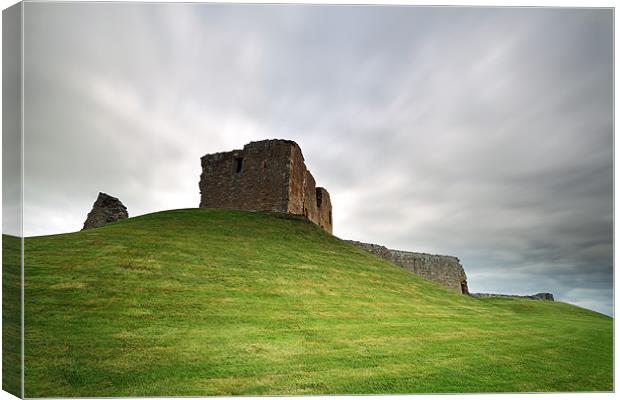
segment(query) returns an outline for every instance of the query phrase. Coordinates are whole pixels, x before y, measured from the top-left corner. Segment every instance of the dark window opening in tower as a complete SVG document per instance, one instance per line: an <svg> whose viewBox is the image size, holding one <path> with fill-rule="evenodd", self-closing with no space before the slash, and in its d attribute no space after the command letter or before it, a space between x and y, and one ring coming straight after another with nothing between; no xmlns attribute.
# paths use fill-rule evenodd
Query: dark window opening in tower
<svg viewBox="0 0 620 400"><path fill-rule="evenodd" d="M243 158L235 158L235 167L236 173L240 173L242 169Z"/></svg>
<svg viewBox="0 0 620 400"><path fill-rule="evenodd" d="M319 207L320 208L322 204L322 192L321 190L317 188L316 191L316 199L317 207Z"/></svg>

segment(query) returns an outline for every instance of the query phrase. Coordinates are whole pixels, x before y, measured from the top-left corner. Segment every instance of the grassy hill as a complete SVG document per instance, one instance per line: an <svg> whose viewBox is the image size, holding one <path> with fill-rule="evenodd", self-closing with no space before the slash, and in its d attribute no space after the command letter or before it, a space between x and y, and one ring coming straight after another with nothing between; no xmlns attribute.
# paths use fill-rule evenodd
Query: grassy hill
<svg viewBox="0 0 620 400"><path fill-rule="evenodd" d="M124 396L248 394L500 392L507 391L612 391L612 318L568 304L516 299L476 299L454 293L405 270L374 257L304 221L267 214L210 209L189 209L162 212L134 218L89 231L26 239L26 396Z"/></svg>

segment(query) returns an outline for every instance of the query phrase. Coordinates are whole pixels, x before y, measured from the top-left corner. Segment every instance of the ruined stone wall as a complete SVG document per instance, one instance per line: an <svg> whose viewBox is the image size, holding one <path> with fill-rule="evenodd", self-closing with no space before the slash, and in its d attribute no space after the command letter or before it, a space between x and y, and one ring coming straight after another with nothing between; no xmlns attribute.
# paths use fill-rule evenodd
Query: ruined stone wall
<svg viewBox="0 0 620 400"><path fill-rule="evenodd" d="M290 164L288 168L289 172L288 201L286 212L297 215L308 215L304 213L305 197L306 175L307 170L301 150L298 146L292 146L290 149Z"/></svg>
<svg viewBox="0 0 620 400"><path fill-rule="evenodd" d="M228 208L255 211L273 211L288 212L288 189L291 142L285 141L263 141L248 143L243 149L222 153L208 154L201 158L203 172L199 184L201 195L200 208Z"/></svg>
<svg viewBox="0 0 620 400"><path fill-rule="evenodd" d="M458 259L452 256L433 255L429 254L395 250L389 249L384 246L353 241L348 241L356 246L377 256L409 270L425 278L440 284L453 290L459 293L468 294L467 279L465 272Z"/></svg>
<svg viewBox="0 0 620 400"><path fill-rule="evenodd" d="M550 301L554 301L553 293L543 292L544 293L539 293L532 295L510 295L506 294L484 293L470 293L471 297L484 298L490 297L513 298L517 298L539 300Z"/></svg>
<svg viewBox="0 0 620 400"><path fill-rule="evenodd" d="M203 172L199 184L201 195L200 208L228 208L255 211L275 211L304 216L327 231L332 233L331 212L331 202L326 190L322 189L321 196L328 199L319 210L317 199L317 191L314 178L306 167L301 150L295 142L287 140L267 140L246 144L243 149L222 153L208 154L201 158Z"/></svg>
<svg viewBox="0 0 620 400"><path fill-rule="evenodd" d="M303 215L307 216L308 219L317 224L318 224L318 212L316 194L316 185L315 180L311 173L307 169L305 172L304 190L304 194L303 209L304 207Z"/></svg>
<svg viewBox="0 0 620 400"><path fill-rule="evenodd" d="M315 196L317 204L318 214L318 224L330 233L332 230L332 208L330 196L326 189L321 187L317 187Z"/></svg>

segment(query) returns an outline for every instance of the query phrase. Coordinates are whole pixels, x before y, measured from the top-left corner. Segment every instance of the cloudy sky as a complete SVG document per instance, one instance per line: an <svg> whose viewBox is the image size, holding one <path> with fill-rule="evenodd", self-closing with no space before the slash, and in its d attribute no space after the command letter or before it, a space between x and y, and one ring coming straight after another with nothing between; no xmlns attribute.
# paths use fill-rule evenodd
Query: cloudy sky
<svg viewBox="0 0 620 400"><path fill-rule="evenodd" d="M317 183L331 191L335 236L382 244L392 248L459 256L467 272L471 291L528 294L550 290L558 299L612 315L613 234L612 11L603 9L435 8L431 7L86 3L25 3L25 180L25 235L39 235L79 230L99 191L121 198L133 216L165 209L197 207L201 155L235 149L254 139L283 138L298 141Z"/></svg>

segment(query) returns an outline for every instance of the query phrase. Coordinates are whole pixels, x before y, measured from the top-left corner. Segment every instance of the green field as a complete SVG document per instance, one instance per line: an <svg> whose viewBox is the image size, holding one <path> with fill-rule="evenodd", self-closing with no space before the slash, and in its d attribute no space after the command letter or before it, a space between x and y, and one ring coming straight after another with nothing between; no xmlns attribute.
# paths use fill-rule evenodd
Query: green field
<svg viewBox="0 0 620 400"><path fill-rule="evenodd" d="M187 209L148 214L84 232L26 239L25 393L27 397L283 394L430 393L477 392L612 391L612 318L565 303L515 299L478 299L460 295L366 253L304 221L270 214L211 209Z"/></svg>
<svg viewBox="0 0 620 400"><path fill-rule="evenodd" d="M2 262L3 266L2 287L2 389L21 398L21 349L21 304L21 238L7 235L2 236Z"/></svg>

